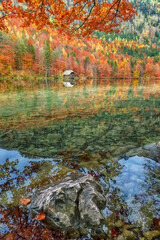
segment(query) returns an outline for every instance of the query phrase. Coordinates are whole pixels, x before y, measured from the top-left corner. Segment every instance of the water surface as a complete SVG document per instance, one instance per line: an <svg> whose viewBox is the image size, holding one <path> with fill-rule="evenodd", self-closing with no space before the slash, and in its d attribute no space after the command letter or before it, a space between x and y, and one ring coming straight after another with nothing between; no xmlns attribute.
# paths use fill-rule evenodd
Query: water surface
<svg viewBox="0 0 160 240"><path fill-rule="evenodd" d="M157 81L147 81L141 82L137 80L129 81L125 80L120 82L115 82L101 86L75 86L71 89L63 88L56 89L52 88L28 91L1 93L0 98L0 180L0 204L5 217L7 210L11 220L14 210L19 214L20 208L24 209L20 202L21 197L26 197L31 198L33 193L38 188L56 181L61 181L65 176L74 172L80 172L91 174L102 186L107 199L107 205L104 213L107 219L105 228L108 233L117 220L120 219L127 223L134 224L144 230L150 229L154 218L159 218L159 193L158 189L159 179L159 163L152 159L136 156L127 160L123 159L123 154L132 149L160 140L160 87ZM4 230L3 234L8 231L12 232L13 228L18 229L20 226L15 223L6 227L2 226ZM33 228L33 224L27 221L28 227ZM28 213L22 212L27 220L28 218ZM61 232L58 237L62 239ZM35 224L38 230L40 226ZM18 210L13 209L18 206Z"/></svg>

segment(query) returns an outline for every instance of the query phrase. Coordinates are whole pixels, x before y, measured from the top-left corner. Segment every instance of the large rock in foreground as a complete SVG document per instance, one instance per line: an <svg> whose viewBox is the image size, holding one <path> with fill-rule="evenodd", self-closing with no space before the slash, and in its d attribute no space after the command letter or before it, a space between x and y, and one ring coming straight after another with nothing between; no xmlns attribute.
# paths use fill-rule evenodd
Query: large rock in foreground
<svg viewBox="0 0 160 240"><path fill-rule="evenodd" d="M89 175L79 175L65 178L63 182L48 186L36 192L33 197L30 207L33 210L37 212L42 212L46 213L46 220L55 227L62 229L66 231L80 229L86 230L93 229L98 229L102 224L104 220L101 210L105 208L106 199L102 194L102 190L99 184L95 181L93 177Z"/></svg>

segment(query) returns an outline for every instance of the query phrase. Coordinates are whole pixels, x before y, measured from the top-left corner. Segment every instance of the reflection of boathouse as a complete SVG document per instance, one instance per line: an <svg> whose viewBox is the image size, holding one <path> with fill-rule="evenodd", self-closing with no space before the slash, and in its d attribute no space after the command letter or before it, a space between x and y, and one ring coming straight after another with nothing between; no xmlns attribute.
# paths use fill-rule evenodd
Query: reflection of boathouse
<svg viewBox="0 0 160 240"><path fill-rule="evenodd" d="M72 87L74 85L75 81L74 79L76 75L74 71L70 70L65 70L63 73L63 82L64 86L68 87Z"/></svg>

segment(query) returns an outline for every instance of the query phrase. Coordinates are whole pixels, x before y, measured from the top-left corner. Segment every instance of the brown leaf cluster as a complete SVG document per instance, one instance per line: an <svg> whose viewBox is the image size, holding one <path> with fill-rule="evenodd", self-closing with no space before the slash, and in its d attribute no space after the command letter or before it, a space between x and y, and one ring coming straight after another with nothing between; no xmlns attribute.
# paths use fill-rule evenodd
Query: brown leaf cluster
<svg viewBox="0 0 160 240"><path fill-rule="evenodd" d="M8 232L2 233L0 231L0 239L9 240L20 240L18 239L31 240L35 239L38 240L50 240L61 239L65 239L62 233L59 232L53 229L47 229L46 227L42 226L40 221L36 220L41 220L45 218L45 214L44 213L40 213L37 217L37 219L30 219L28 210L23 210L17 207L12 208L8 208L0 207L1 216L0 218L0 222L3 224L7 225L8 229L9 229Z"/></svg>

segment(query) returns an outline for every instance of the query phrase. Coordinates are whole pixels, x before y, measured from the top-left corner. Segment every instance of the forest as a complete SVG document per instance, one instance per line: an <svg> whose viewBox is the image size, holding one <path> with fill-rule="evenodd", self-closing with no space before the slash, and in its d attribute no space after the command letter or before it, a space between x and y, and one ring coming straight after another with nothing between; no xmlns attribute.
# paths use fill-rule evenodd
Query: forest
<svg viewBox="0 0 160 240"><path fill-rule="evenodd" d="M91 38L83 37L73 37L69 40L65 33L60 34L57 30L46 27L38 31L34 25L22 29L20 20L14 19L6 20L5 23L8 29L7 33L3 31L0 32L0 86L1 91L11 90L19 88L28 88L32 86L50 82L58 84L62 82L62 74L65 69L72 69L78 77L80 83L88 83L92 81L91 79L101 79L101 84L107 78L119 79L134 78L159 78L160 68L160 57L159 22L160 4L155 1L132 1L137 10L137 14L127 22L121 24L121 29L119 33L110 33L106 34L97 30L93 33ZM146 8L149 13L146 15Z"/></svg>
<svg viewBox="0 0 160 240"><path fill-rule="evenodd" d="M156 0L0 0L0 239L7 240L114 240L160 240L160 234L160 120L160 3ZM65 70L72 70L73 75L69 75L65 78L63 74Z"/></svg>

